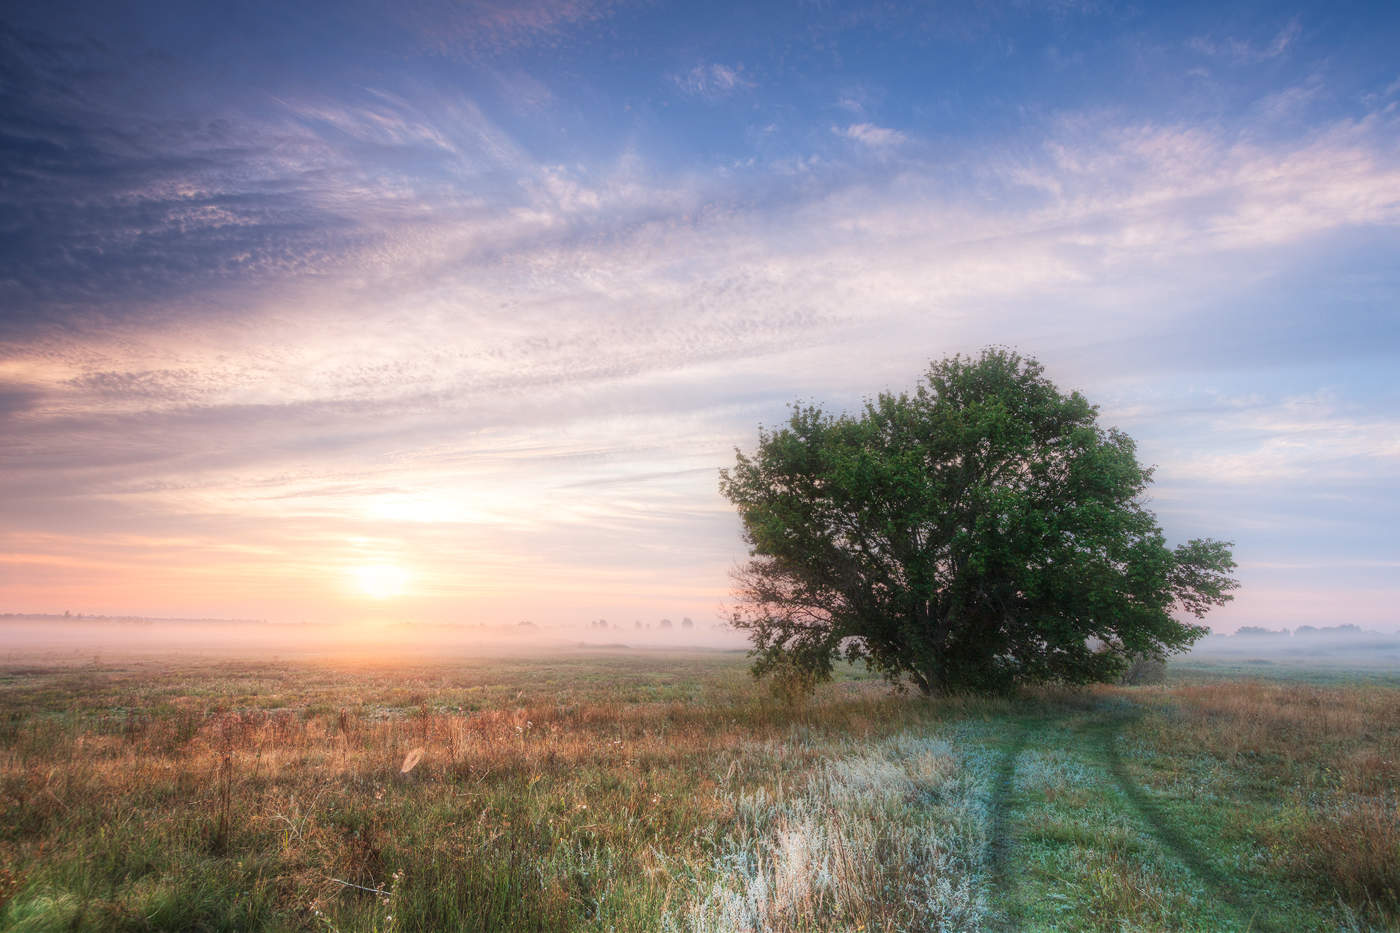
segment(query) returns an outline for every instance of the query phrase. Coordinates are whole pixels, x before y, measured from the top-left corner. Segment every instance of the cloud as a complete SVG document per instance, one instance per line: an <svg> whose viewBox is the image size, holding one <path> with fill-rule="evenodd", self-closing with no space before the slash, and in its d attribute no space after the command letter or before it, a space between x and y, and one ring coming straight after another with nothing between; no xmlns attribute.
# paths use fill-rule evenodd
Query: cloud
<svg viewBox="0 0 1400 933"><path fill-rule="evenodd" d="M22 382L8 382L0 379L0 421L17 416L35 407L43 395L35 386Z"/></svg>
<svg viewBox="0 0 1400 933"><path fill-rule="evenodd" d="M560 45L581 27L608 19L622 4L608 0L473 0L461 3L450 0L412 0L406 3L397 2L387 5L390 17L406 23L414 32L423 46L441 54L454 57L473 57L485 54L496 54L523 47Z"/></svg>
<svg viewBox="0 0 1400 933"><path fill-rule="evenodd" d="M400 95L381 90L367 89L366 100L359 106L347 106L341 103L290 102L281 101L294 116L307 125L330 128L354 141L395 148L436 150L449 154L461 154L461 149L442 129L435 125L412 104Z"/></svg>
<svg viewBox="0 0 1400 933"><path fill-rule="evenodd" d="M1324 96L1324 86L1321 76L1315 74L1304 83L1287 87L1266 96L1258 102L1257 108L1266 119L1275 122L1301 116L1309 106L1314 104Z"/></svg>
<svg viewBox="0 0 1400 933"><path fill-rule="evenodd" d="M100 371L82 373L68 381L68 385L86 395L118 403L134 403L144 408L153 402L182 403L194 400L198 396L195 386L199 381L199 374L191 370L148 370L137 372Z"/></svg>
<svg viewBox="0 0 1400 933"><path fill-rule="evenodd" d="M144 126L128 114L114 113L95 126L76 113L41 112L32 98L0 124L0 151L4 151L8 181L0 200L0 212L14 231L0 248L0 299L14 311L3 323L13 325L48 305L100 304L110 310L123 301L144 302L169 296L173 290L323 268L358 236L333 214L315 209L305 195L337 160L329 148L294 130L213 118L194 125ZM36 147L24 141L36 131L64 140L61 145Z"/></svg>
<svg viewBox="0 0 1400 933"><path fill-rule="evenodd" d="M1348 406L1322 393L1204 414L1190 420L1196 441L1172 466L1173 481L1247 486L1283 482L1338 487L1375 477L1400 473L1400 418L1378 414L1354 404Z"/></svg>
<svg viewBox="0 0 1400 933"><path fill-rule="evenodd" d="M737 91L752 88L756 85L744 75L742 66L732 66L719 63L698 64L683 74L673 76L672 81L684 92L692 96L711 99L717 99L729 96Z"/></svg>
<svg viewBox="0 0 1400 933"><path fill-rule="evenodd" d="M1274 148L1197 128L1066 124L1037 154L981 159L967 170L997 196L990 211L911 166L880 186L839 181L796 190L786 205L756 213L732 203L721 182L680 181L621 164L612 172L530 162L505 135L495 132L517 200L501 207L425 203L422 194L378 186L309 188L300 196L337 216L334 227L346 231L333 262L352 273L332 280L305 263L280 270L261 296L245 294L238 316L204 320L197 306L171 318L147 317L140 326L45 343L31 329L21 351L51 404L117 410L137 406L311 404L380 399L447 400L620 379L694 362L756 356L827 341L879 319L919 328L932 308L942 309L950 341L979 332L965 309L1098 282L1101 287L1179 258L1286 244L1340 228L1395 222L1397 167L1376 142L1385 127L1366 120L1342 123ZM170 284L192 294L205 283L197 278ZM45 363L35 355L47 347L61 357ZM132 335L153 329L145 348Z"/></svg>
<svg viewBox="0 0 1400 933"><path fill-rule="evenodd" d="M481 194L463 192L476 180L528 170L521 153L467 98L433 97L423 107L396 93L371 88L334 100L275 98L276 108L256 115L212 108L195 118L153 117L125 99L93 111L79 90L64 104L47 99L56 67L39 56L9 84L0 134L6 183L0 194L0 215L11 232L0 247L0 299L12 312L0 318L0 339L54 324L59 315L97 317L78 309L100 307L104 327L126 316L150 318L167 308L198 294L200 304L224 310L219 292L237 290L240 303L270 283L348 273L346 263L398 245L388 229L434 217L483 215L493 207L504 213L526 201L506 187L498 189L494 206Z"/></svg>
<svg viewBox="0 0 1400 933"><path fill-rule="evenodd" d="M907 135L900 131L875 125L870 123L857 123L842 127L832 127L833 132L840 136L876 149L883 149L900 145L908 141Z"/></svg>
<svg viewBox="0 0 1400 933"><path fill-rule="evenodd" d="M1268 41L1258 42L1231 37L1218 38L1210 36L1197 36L1188 41L1188 47L1205 55L1227 59L1236 64L1247 65L1257 64L1279 58L1287 54L1295 44L1302 31L1300 21L1295 17Z"/></svg>
<svg viewBox="0 0 1400 933"><path fill-rule="evenodd" d="M1098 233L1084 230L1084 244L1114 240L1121 247L1197 250L1250 247L1289 242L1337 227L1394 223L1400 216L1400 201L1393 194L1400 182L1400 161L1384 141L1396 128L1393 116L1373 112L1357 120L1342 119L1294 138L1261 143L1252 130L1229 132L1200 127L1144 123L1123 125L1067 121L1036 156L991 168L1047 196L1052 214L1086 221L1105 211L1123 220Z"/></svg>

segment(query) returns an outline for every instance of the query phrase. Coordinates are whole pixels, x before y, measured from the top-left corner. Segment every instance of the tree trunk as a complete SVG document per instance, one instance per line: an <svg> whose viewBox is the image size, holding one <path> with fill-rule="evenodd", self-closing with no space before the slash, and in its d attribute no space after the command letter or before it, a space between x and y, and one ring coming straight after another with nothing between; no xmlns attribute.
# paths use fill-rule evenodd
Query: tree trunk
<svg viewBox="0 0 1400 933"><path fill-rule="evenodd" d="M929 676L924 673L917 670L911 670L910 673L911 678L924 696L931 696L935 694L934 685L934 680Z"/></svg>

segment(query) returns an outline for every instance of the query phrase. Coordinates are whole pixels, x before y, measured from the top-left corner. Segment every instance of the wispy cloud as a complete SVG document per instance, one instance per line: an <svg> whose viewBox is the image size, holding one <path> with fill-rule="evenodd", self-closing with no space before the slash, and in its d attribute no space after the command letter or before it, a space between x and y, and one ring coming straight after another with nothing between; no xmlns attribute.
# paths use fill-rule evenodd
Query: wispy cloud
<svg viewBox="0 0 1400 933"><path fill-rule="evenodd" d="M897 130L868 123L856 123L841 127L833 127L833 133L866 146L878 149L896 146L908 141L908 136Z"/></svg>
<svg viewBox="0 0 1400 933"><path fill-rule="evenodd" d="M1248 132L1229 133L1200 127L1067 121L1060 133L1046 144L1043 158L1025 159L1005 169L1018 181L1049 196L1056 213L1088 219L1100 211L1135 212L1143 221L1104 232L1125 246L1162 247L1171 239L1182 249L1234 248L1284 242L1347 225L1393 223L1400 215L1400 201L1392 195L1400 181L1400 162L1385 140L1396 131L1395 119L1380 112L1355 120L1341 120L1293 139L1261 144Z"/></svg>
<svg viewBox="0 0 1400 933"><path fill-rule="evenodd" d="M425 47L448 56L476 56L486 53L499 53L522 47L558 45L566 40L572 31L608 19L622 3L611 0L473 0L461 3L448 0L412 0L388 4L390 16L408 24Z"/></svg>
<svg viewBox="0 0 1400 933"><path fill-rule="evenodd" d="M1209 56L1224 58L1236 64L1257 64L1284 56L1293 48L1302 32L1300 21L1295 17L1268 40L1261 41L1231 37L1220 37L1205 35L1193 37L1188 43L1189 47L1196 51Z"/></svg>
<svg viewBox="0 0 1400 933"><path fill-rule="evenodd" d="M1283 482L1338 487L1400 471L1400 418L1381 415L1354 406L1346 406L1325 395L1286 398L1266 405L1213 413L1193 419L1198 431L1194 450L1187 452L1173 464L1173 478L1179 481L1251 486Z"/></svg>
<svg viewBox="0 0 1400 933"><path fill-rule="evenodd" d="M721 63L703 63L695 66L685 73L674 76L672 80L684 93L698 97L716 99L729 96L737 91L754 87L754 82L745 75L741 66L733 66Z"/></svg>

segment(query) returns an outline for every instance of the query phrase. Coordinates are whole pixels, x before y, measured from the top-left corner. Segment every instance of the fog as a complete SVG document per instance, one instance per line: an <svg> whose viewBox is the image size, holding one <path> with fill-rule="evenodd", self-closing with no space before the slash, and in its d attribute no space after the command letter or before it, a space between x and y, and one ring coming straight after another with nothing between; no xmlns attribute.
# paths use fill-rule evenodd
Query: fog
<svg viewBox="0 0 1400 933"><path fill-rule="evenodd" d="M450 660L456 658L610 650L739 650L747 644L742 634L716 623L676 620L665 626L660 619L599 624L600 620L569 625L539 625L529 622L506 625L438 624L413 622L321 624L289 624L252 621L109 618L20 615L0 616L0 663L80 664L121 660L174 659L392 661Z"/></svg>
<svg viewBox="0 0 1400 933"><path fill-rule="evenodd" d="M477 657L602 651L741 650L748 646L744 634L716 622L669 619L614 621L596 619L558 626L525 622L509 625L366 622L289 624L254 621L111 618L13 614L0 617L0 663L75 665L125 660L193 659L370 661L383 663ZM1400 670L1400 632L1377 632L1350 625L1323 627L1301 626L1295 630L1246 627L1233 634L1210 634L1182 658L1243 664L1279 664L1348 668Z"/></svg>
<svg viewBox="0 0 1400 933"><path fill-rule="evenodd" d="M1333 667L1400 670L1400 632L1380 632L1363 629L1355 625L1343 625L1320 627L1304 625L1292 630L1286 629L1272 630L1255 626L1247 626L1230 635L1212 634L1201 640L1186 657L1194 660L1244 663L1306 665Z"/></svg>

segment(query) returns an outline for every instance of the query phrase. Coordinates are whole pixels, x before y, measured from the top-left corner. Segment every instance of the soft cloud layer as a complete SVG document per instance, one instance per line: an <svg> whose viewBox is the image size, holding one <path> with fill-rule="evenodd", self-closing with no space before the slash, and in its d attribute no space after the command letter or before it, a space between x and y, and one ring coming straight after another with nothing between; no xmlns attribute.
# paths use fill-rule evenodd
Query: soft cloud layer
<svg viewBox="0 0 1400 933"><path fill-rule="evenodd" d="M938 97L868 42L901 42L902 29L842 11L781 51L696 27L668 32L656 11L544 4L371 14L384 43L312 42L323 73L271 65L240 85L185 54L156 55L157 29L99 46L38 20L7 25L0 203L0 386L1 608L318 618L374 613L441 619L715 618L740 549L736 519L716 491L716 471L799 397L848 408L869 392L910 386L929 358L1004 342L1043 358L1061 384L1086 391L1158 467L1155 506L1172 538L1211 535L1236 539L1246 588L1221 625L1292 622L1393 624L1396 500L1395 352L1400 160L1395 74L1316 74L1330 50L1306 16L1237 36L1203 28L1155 38L1181 70L1205 54L1242 74L1212 81L1230 105L1149 107L1163 73L1142 74L1142 50L1115 64L1114 96L1099 99L1049 81L1067 66L1006 52L1002 17L934 37L1024 83L1020 120L991 133L1005 88L992 82L964 101ZM1056 13L1057 49L1101 47L1117 20ZM350 584L358 566L402 567L405 596L372 604ZM221 52L232 63L267 51L242 38Z"/></svg>

